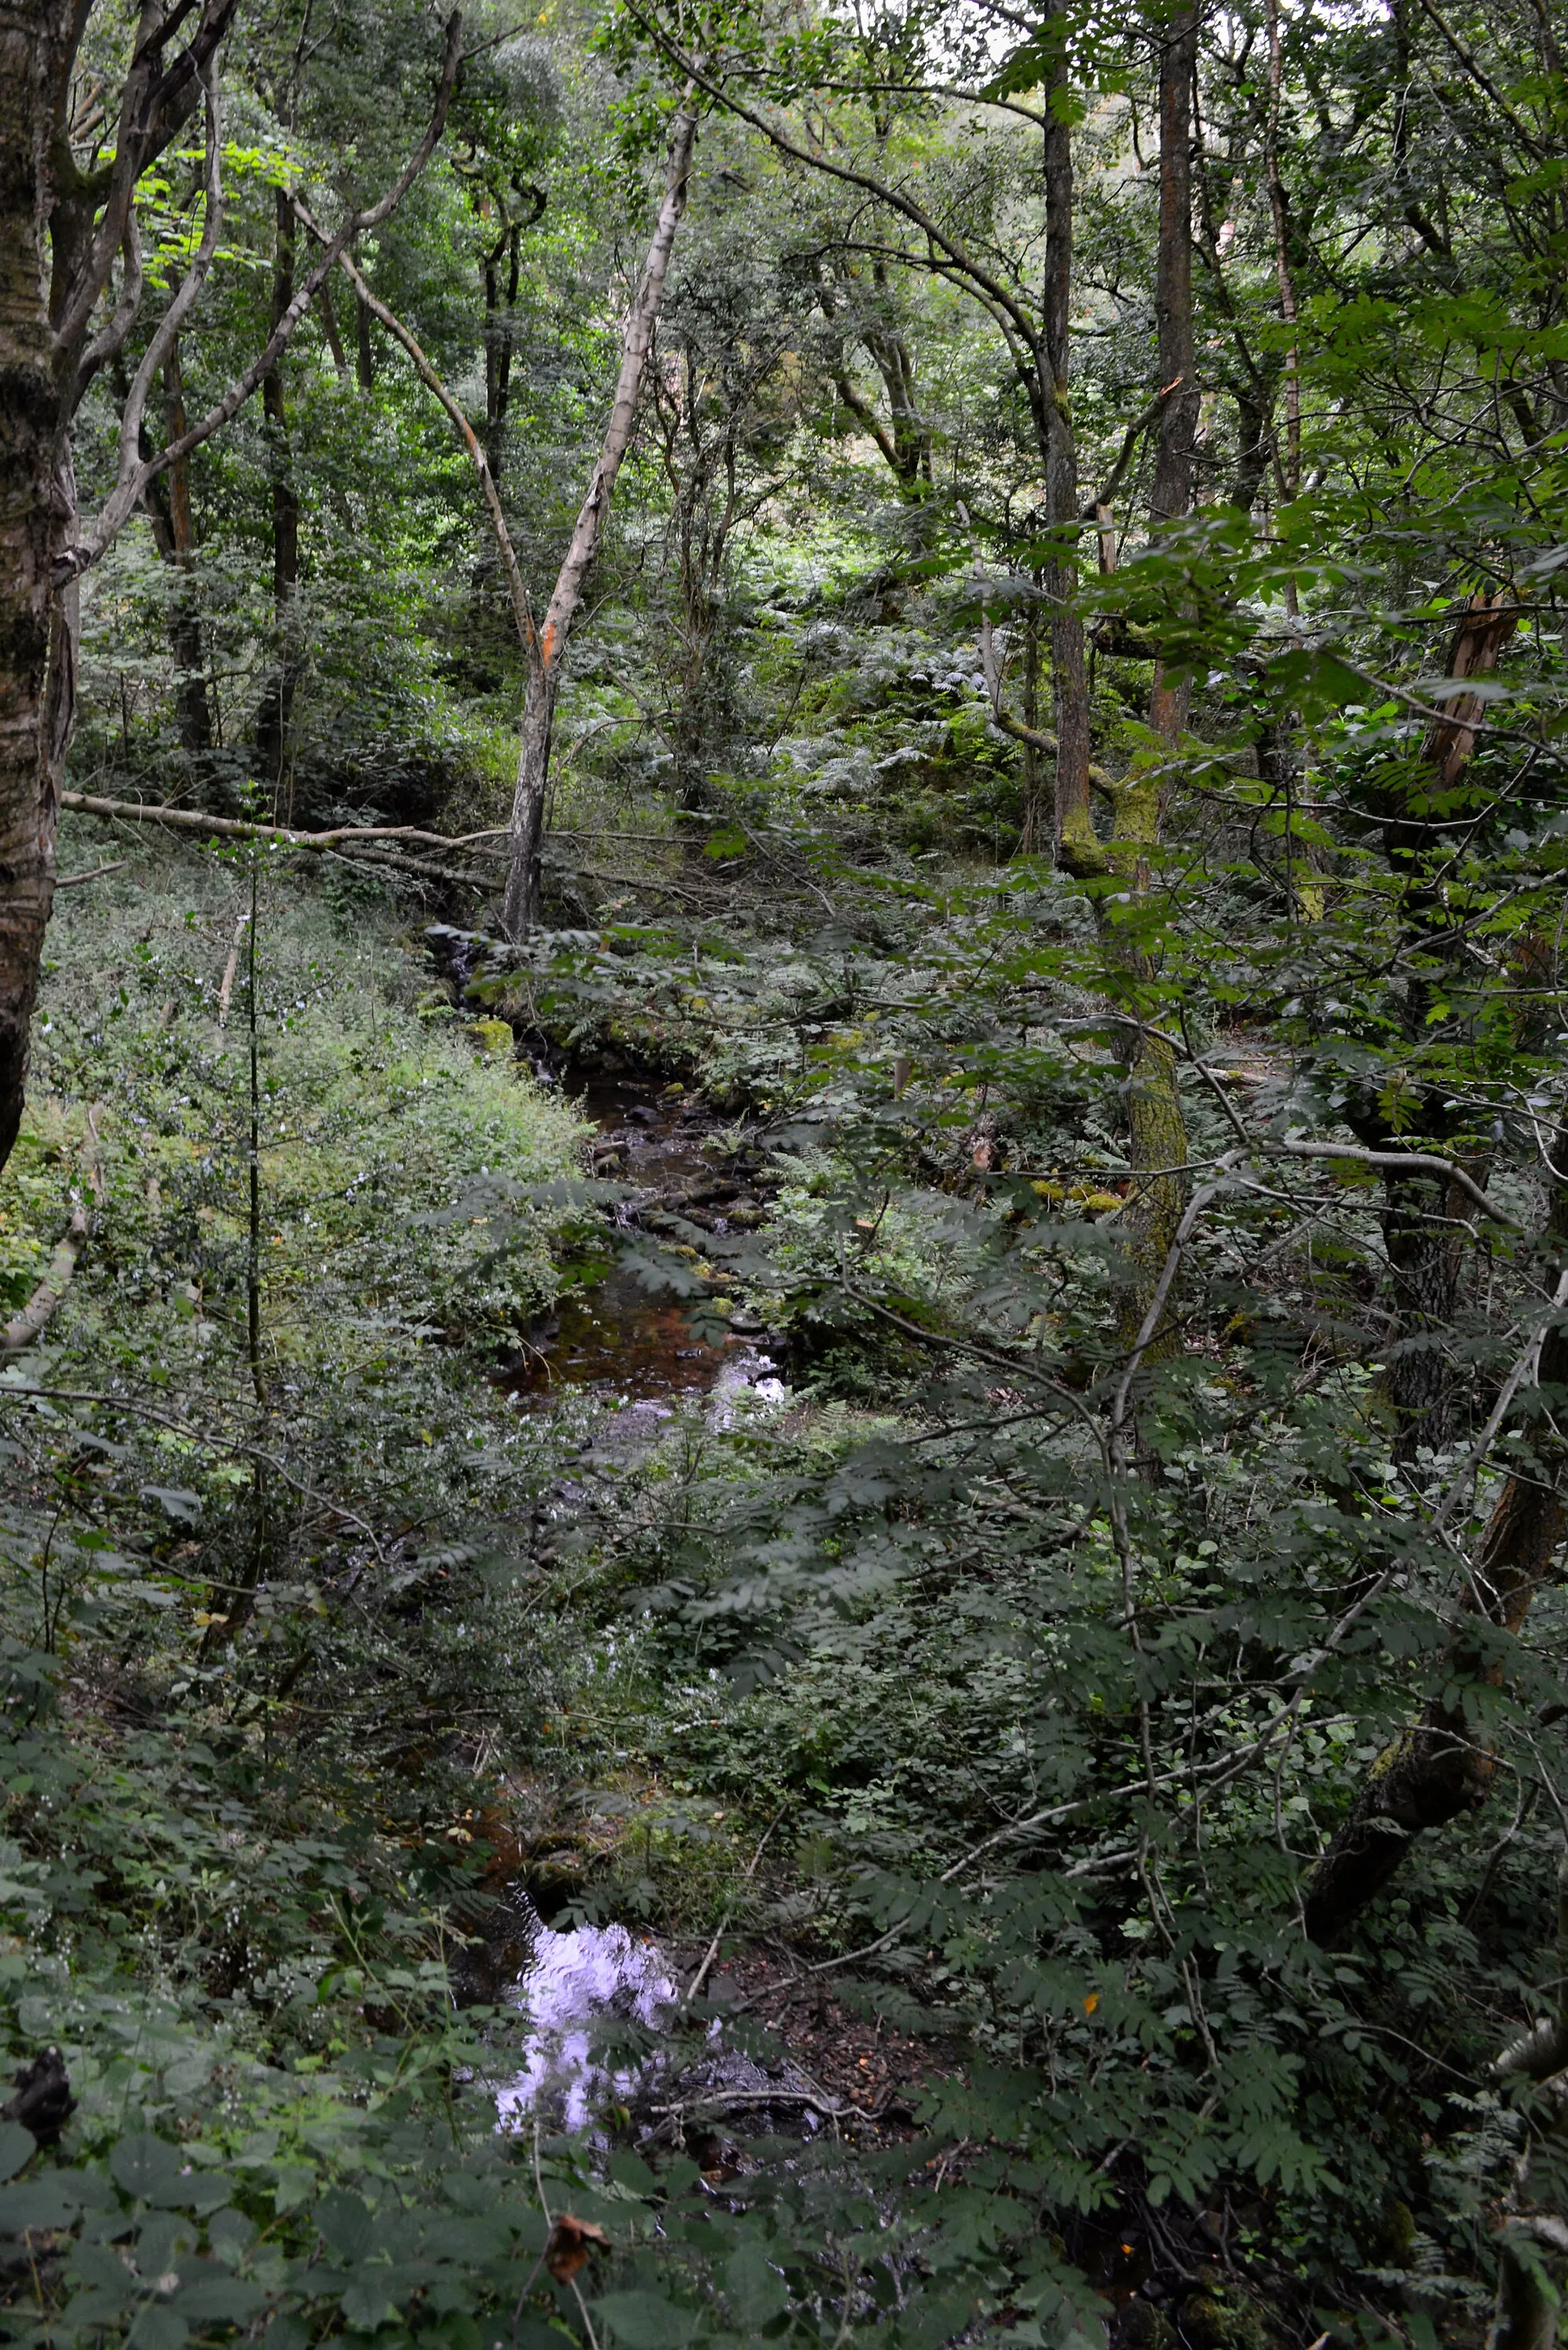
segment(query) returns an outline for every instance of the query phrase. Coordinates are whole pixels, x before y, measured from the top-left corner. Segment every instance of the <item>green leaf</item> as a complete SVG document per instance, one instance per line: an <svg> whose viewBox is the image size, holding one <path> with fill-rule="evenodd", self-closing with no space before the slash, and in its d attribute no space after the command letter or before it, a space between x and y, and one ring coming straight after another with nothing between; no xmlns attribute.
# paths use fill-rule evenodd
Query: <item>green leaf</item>
<svg viewBox="0 0 1568 2350"><path fill-rule="evenodd" d="M316 2223L330 2250L348 2262L359 2262L370 2249L374 2231L373 2217L362 2199L344 2189L336 2189L322 2199L315 2212Z"/></svg>
<svg viewBox="0 0 1568 2350"><path fill-rule="evenodd" d="M126 2192L144 2201L173 2204L182 2200L187 2185L178 2149L151 2133L137 2133L121 2139L109 2153L109 2167L115 2182Z"/></svg>
<svg viewBox="0 0 1568 2350"><path fill-rule="evenodd" d="M36 2143L30 2132L18 2122L0 2122L0 2180L9 2179L26 2164L36 2150Z"/></svg>
<svg viewBox="0 0 1568 2350"><path fill-rule="evenodd" d="M784 2281L754 2244L742 2244L730 2258L724 2271L724 2292L740 2320L752 2325L764 2324L788 2305L789 2294Z"/></svg>
<svg viewBox="0 0 1568 2350"><path fill-rule="evenodd" d="M630 2291L602 2295L592 2305L595 2317L626 2350L677 2350L691 2340L701 2324L696 2312L681 2310L658 2293Z"/></svg>
<svg viewBox="0 0 1568 2350"><path fill-rule="evenodd" d="M184 2320L165 2304L148 2304L140 2312L127 2338L130 2350L183 2350L189 2329Z"/></svg>
<svg viewBox="0 0 1568 2350"><path fill-rule="evenodd" d="M55 2173L0 2189L0 2234L15 2234L29 2229L51 2229L69 2226L79 2206L79 2198L67 2175Z"/></svg>
<svg viewBox="0 0 1568 2350"><path fill-rule="evenodd" d="M351 2325L371 2332L396 2314L395 2305L383 2283L377 2282L373 2271L347 2288L340 2297L340 2307L345 2317Z"/></svg>
<svg viewBox="0 0 1568 2350"><path fill-rule="evenodd" d="M245 2322L265 2304L265 2295L256 2284L236 2278L209 2274L197 2277L182 2285L172 2299L172 2305L181 2315L195 2323L216 2321Z"/></svg>

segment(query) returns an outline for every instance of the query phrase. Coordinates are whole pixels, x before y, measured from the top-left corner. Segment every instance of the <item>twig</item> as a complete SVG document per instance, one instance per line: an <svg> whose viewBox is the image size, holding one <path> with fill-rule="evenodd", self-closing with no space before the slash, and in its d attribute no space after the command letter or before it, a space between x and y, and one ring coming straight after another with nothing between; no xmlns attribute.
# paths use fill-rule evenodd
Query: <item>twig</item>
<svg viewBox="0 0 1568 2350"><path fill-rule="evenodd" d="M167 1428L201 1446L258 1461L273 1469L287 1484L311 1501L324 1501L335 1514L361 1532L384 1566L387 1562L385 1548L368 1522L338 1501L328 1499L308 1483L294 1475L276 1456L242 1440L213 1436L150 1405L97 1391L62 1389L7 1379L0 1382L0 1401L35 1398L91 1403Z"/></svg>
<svg viewBox="0 0 1568 2350"><path fill-rule="evenodd" d="M698 1994L718 1953L722 1935L732 1914L732 1907L727 1907L701 1962L689 1983L680 2002L683 2011ZM774 1830L790 1807L787 1799L765 1829L742 1876L742 1882L749 1884L753 1877L763 1851Z"/></svg>

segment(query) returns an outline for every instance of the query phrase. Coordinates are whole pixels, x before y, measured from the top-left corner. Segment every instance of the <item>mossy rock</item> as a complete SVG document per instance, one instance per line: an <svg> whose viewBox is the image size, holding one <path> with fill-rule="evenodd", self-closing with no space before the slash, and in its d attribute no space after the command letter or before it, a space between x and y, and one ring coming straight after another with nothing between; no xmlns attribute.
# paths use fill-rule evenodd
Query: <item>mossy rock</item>
<svg viewBox="0 0 1568 2350"><path fill-rule="evenodd" d="M471 1032L484 1053L491 1055L510 1055L514 1048L514 1033L508 1022L499 1018L486 1017L472 1023Z"/></svg>
<svg viewBox="0 0 1568 2350"><path fill-rule="evenodd" d="M1260 2310L1237 2286L1227 2284L1208 2286L1188 2299L1181 2307L1182 2334L1193 2350L1268 2350L1268 2334Z"/></svg>
<svg viewBox="0 0 1568 2350"><path fill-rule="evenodd" d="M1169 2319L1147 2301L1136 2295L1121 2306L1113 2326L1111 2339L1115 2350L1179 2350L1179 2337Z"/></svg>

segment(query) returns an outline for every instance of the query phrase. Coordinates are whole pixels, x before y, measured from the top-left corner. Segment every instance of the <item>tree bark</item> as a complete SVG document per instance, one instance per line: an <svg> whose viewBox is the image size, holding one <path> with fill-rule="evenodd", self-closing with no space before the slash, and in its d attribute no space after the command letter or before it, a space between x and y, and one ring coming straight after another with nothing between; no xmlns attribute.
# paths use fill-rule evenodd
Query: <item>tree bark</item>
<svg viewBox="0 0 1568 2350"><path fill-rule="evenodd" d="M1076 600L1078 573L1075 536L1081 517L1075 437L1072 424L1070 325L1074 273L1073 214L1074 174L1070 115L1069 16L1064 6L1054 11L1055 52L1049 81L1044 148L1047 244L1043 327L1054 413L1044 446L1047 528L1053 538L1052 558L1045 570L1056 739L1054 831L1057 859L1070 871L1096 844L1090 797L1090 729L1085 632Z"/></svg>
<svg viewBox="0 0 1568 2350"><path fill-rule="evenodd" d="M56 130L56 79L64 64L67 11L24 2L0 9L0 1164L10 1155L22 1114L31 1017L54 884L55 786L53 740L70 707L73 648L52 596L52 578L68 515L57 494L63 453L48 299L50 215L54 199L49 159Z"/></svg>
<svg viewBox="0 0 1568 2350"><path fill-rule="evenodd" d="M1395 1458L1410 1461L1422 1445L1439 1447L1454 1436L1456 1385L1445 1342L1454 1320L1465 1261L1462 1229L1453 1220L1464 1211L1451 1187L1393 1172L1386 1177L1383 1225L1396 1336L1379 1382L1379 1393L1395 1418ZM1445 700L1443 717L1429 725L1420 751L1424 775L1415 814L1404 796L1384 821L1383 844L1392 874L1402 884L1398 930L1415 969L1405 1000L1406 1035L1416 1051L1430 1034L1428 1024L1457 951L1448 896L1430 868L1447 857L1447 837L1420 813L1420 799L1453 787L1472 756L1485 713L1480 697L1463 693ZM1491 671L1518 622L1511 598L1481 596L1466 610L1450 644L1447 671L1456 681ZM1445 1107L1447 1088L1428 1087L1422 1113L1427 1134L1445 1149L1451 1144L1455 1116ZM1375 1107L1355 1121L1357 1131L1375 1142L1395 1144L1398 1139Z"/></svg>
<svg viewBox="0 0 1568 2350"><path fill-rule="evenodd" d="M1149 722L1165 754L1158 768L1130 775L1114 794L1112 834L1103 852L1105 871L1120 885L1096 902L1114 998L1132 1025L1124 1064L1124 1094L1133 1178L1120 1222L1128 1266L1117 1303L1123 1343L1132 1347L1144 1325L1188 1200L1188 1139L1175 1055L1150 1002L1151 958L1144 933L1153 854L1159 843L1169 778L1162 771L1178 750L1186 723L1189 687L1156 659ZM1197 57L1198 12L1192 0L1185 0L1164 26L1159 51L1159 203L1156 289L1158 376L1158 442L1150 504L1152 534L1186 515L1192 504L1194 438L1199 411L1192 306L1191 100ZM1177 1326L1168 1313L1141 1353L1140 1373L1174 1351ZM1137 1450L1146 1467L1153 1464L1140 1425Z"/></svg>
<svg viewBox="0 0 1568 2350"><path fill-rule="evenodd" d="M262 383L271 482L275 665L263 694L256 719L257 758L262 778L270 786L274 814L282 820L292 819L292 805L286 811L284 796L289 735L299 667L297 606L299 572L299 506L293 474L281 352ZM272 328L286 315L295 295L295 217L286 190L275 190L275 239Z"/></svg>
<svg viewBox="0 0 1568 2350"><path fill-rule="evenodd" d="M554 716L566 647L601 538L616 480L630 440L648 352L661 302L673 242L684 209L698 117L690 88L674 121L664 194L644 269L625 326L619 381L601 450L541 628L530 629L526 689L511 830L511 858L501 920L507 938L520 939L537 920L540 899L540 851L545 818Z"/></svg>
<svg viewBox="0 0 1568 2350"><path fill-rule="evenodd" d="M1192 93L1197 64L1198 11L1193 0L1187 0L1171 14L1161 40L1158 74L1159 189L1156 293L1158 365L1161 387L1169 390L1160 411L1149 515L1155 530L1188 515L1193 501L1195 438L1201 403L1195 366L1191 262L1191 208ZM1157 661L1150 709L1150 726L1173 754L1185 726L1189 691L1187 680L1169 681L1164 661Z"/></svg>
<svg viewBox="0 0 1568 2350"><path fill-rule="evenodd" d="M150 486L147 502L149 518L158 553L178 575L170 605L170 647L175 668L175 701L179 738L198 782L207 779L214 737L207 683L199 604L192 577L196 551L189 459L186 455ZM163 366L167 437L175 441L185 432L187 422L177 339Z"/></svg>

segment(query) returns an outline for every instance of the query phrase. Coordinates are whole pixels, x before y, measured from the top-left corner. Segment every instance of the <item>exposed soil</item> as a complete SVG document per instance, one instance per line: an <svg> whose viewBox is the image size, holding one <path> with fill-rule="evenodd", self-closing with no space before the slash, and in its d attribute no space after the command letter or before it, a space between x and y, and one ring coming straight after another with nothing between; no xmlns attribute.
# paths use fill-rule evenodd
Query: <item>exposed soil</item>
<svg viewBox="0 0 1568 2350"><path fill-rule="evenodd" d="M952 2039L898 2032L880 2018L861 2013L844 1997L842 1979L822 1974L813 1976L777 1951L744 1947L722 1958L707 1978L706 1994L720 2011L732 2006L766 2033L806 2079L825 2093L832 2105L864 2118L877 2138L891 2142L911 2137L920 2093L935 2083L962 2078L960 2050ZM679 1956L699 1965L703 1952L680 1947Z"/></svg>

